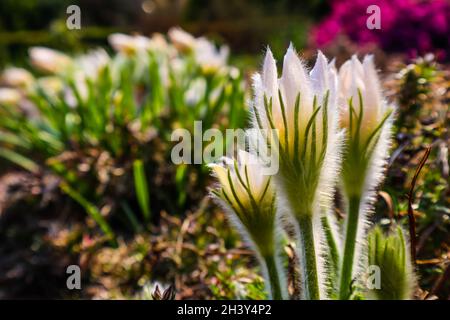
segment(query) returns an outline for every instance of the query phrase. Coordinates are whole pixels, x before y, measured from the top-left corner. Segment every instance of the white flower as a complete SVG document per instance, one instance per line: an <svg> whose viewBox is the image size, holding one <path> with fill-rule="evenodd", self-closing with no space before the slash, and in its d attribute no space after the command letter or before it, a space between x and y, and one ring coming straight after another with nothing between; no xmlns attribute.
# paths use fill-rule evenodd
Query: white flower
<svg viewBox="0 0 450 320"><path fill-rule="evenodd" d="M34 67L42 71L49 73L60 73L65 72L71 67L72 63L72 59L68 56L58 51L49 48L43 47L32 47L29 52L31 63Z"/></svg>
<svg viewBox="0 0 450 320"><path fill-rule="evenodd" d="M271 177L261 173L262 168L258 158L247 152L239 150L237 161L227 158L223 159L224 165L212 164L210 167L219 181L218 189L212 191L223 206L234 224L244 238L254 249L261 264L262 271L266 280L266 287L269 293L269 297L275 299L282 299L286 297L286 289L283 268L277 256L277 228L275 193L271 183Z"/></svg>
<svg viewBox="0 0 450 320"><path fill-rule="evenodd" d="M205 94L206 88L206 82L205 78L201 77L199 77L191 82L188 89L186 91L184 95L185 100L187 105L192 107L196 105L197 103L203 99Z"/></svg>
<svg viewBox="0 0 450 320"><path fill-rule="evenodd" d="M193 50L196 44L196 40L195 37L190 34L179 27L172 27L168 32L168 36L171 41L176 48L181 52L185 52Z"/></svg>
<svg viewBox="0 0 450 320"><path fill-rule="evenodd" d="M365 254L367 229L371 225L368 218L372 210L372 204L375 199L375 190L384 177L383 173L387 159L393 118L393 108L389 108L383 97L378 77L373 61L373 56L366 56L362 63L354 56L342 65L339 71L339 107L341 111L341 127L345 128L347 136L343 150L342 186L348 208L348 213L345 219L345 240L342 265L340 273L340 299L347 299L350 294L350 282L364 271L366 258Z"/></svg>
<svg viewBox="0 0 450 320"><path fill-rule="evenodd" d="M387 156L394 108L388 105L383 96L377 73L373 61L373 56L365 56L362 64L355 55L342 65L339 71L339 79L340 87L338 98L341 117L340 125L347 130L347 136L343 175L346 189L349 193L361 195L366 190L374 188L380 182L381 172Z"/></svg>
<svg viewBox="0 0 450 320"><path fill-rule="evenodd" d="M222 158L223 164L210 164L209 166L218 180L219 184L213 193L223 206L234 224L245 238L255 247L262 257L273 256L275 248L274 244L276 233L276 212L275 193L271 181L271 177L266 175L261 174L261 165L259 159L253 155L243 150L239 150L237 160L226 158Z"/></svg>
<svg viewBox="0 0 450 320"><path fill-rule="evenodd" d="M327 137L334 134L334 124L337 119L336 110L336 96L337 86L336 71L333 64L329 64L323 54L319 52L315 66L309 74L298 57L291 44L284 58L282 77L278 79L276 63L269 48L264 61L262 74L254 76L254 84L255 96L254 105L261 120L261 125L266 129L270 129L271 125L266 110L266 105L271 103L271 112L274 128L279 130L279 140L281 145L292 156L300 153L306 148L305 153L309 154L312 144L312 128L310 127L306 136L307 127L316 110L320 108L315 117L313 123L315 127L315 148L320 151L323 147L323 135L326 131ZM322 128L325 108L329 116L328 125L332 130ZM258 126L258 120L255 116L254 126Z"/></svg>
<svg viewBox="0 0 450 320"><path fill-rule="evenodd" d="M163 53L172 58L176 57L177 53L176 48L168 43L166 39L162 34L158 33L154 33L151 38L150 41L150 49L155 52Z"/></svg>
<svg viewBox="0 0 450 320"><path fill-rule="evenodd" d="M92 50L87 53L77 58L75 62L79 68L81 73L90 79L96 79L98 75L100 70L104 68L109 64L111 59L106 51L101 48L97 48L99 49Z"/></svg>
<svg viewBox="0 0 450 320"><path fill-rule="evenodd" d="M126 55L133 55L140 52L145 51L150 49L152 44L150 39L144 36L138 35L131 36L124 34L119 33L115 33L108 36L108 40L112 48L116 51Z"/></svg>
<svg viewBox="0 0 450 320"><path fill-rule="evenodd" d="M259 203L266 200L270 206L273 200L274 193L270 183L270 176L261 174L261 166L258 158L251 154L239 149L237 161L225 157L223 160L224 164L210 164L209 166L213 171L220 183L220 189L219 194L221 198L226 200L233 209L241 215L245 215L249 212L253 212L252 201Z"/></svg>
<svg viewBox="0 0 450 320"><path fill-rule="evenodd" d="M329 64L323 54L319 51L315 66L309 74L291 45L284 56L282 76L278 78L276 63L270 50L268 48L264 61L262 74L254 75L253 126L262 129L275 129L279 132L273 137L266 137L271 149L277 149L273 141L279 141L279 172L274 176L277 188L278 202L285 212L297 221L300 245L299 260L302 271L302 291L305 299L317 299L326 296L322 254L323 232L320 219L330 206L339 170L342 133L338 132L337 122L338 116L336 104L337 82L337 74L333 63Z"/></svg>
<svg viewBox="0 0 450 320"><path fill-rule="evenodd" d="M202 70L205 74L215 73L223 67L226 66L229 53L229 48L225 45L220 47L218 50L215 45L207 39L202 37L196 40L194 51L195 59L200 66Z"/></svg>
<svg viewBox="0 0 450 320"><path fill-rule="evenodd" d="M12 67L5 69L1 76L1 82L6 85L9 86L19 88L27 88L33 83L34 79L34 78L31 73L26 70L22 68L21 68Z"/></svg>
<svg viewBox="0 0 450 320"><path fill-rule="evenodd" d="M350 129L350 110L349 101L351 99L355 114L352 115L352 121L356 121L362 109L361 130L362 138L367 138L380 123L388 110L388 107L382 96L382 92L377 73L374 64L372 55L368 55L364 59L362 64L354 54L351 59L345 62L341 67L339 71L339 81L340 85L339 98L339 105L341 109L341 125L349 130L352 129L352 134L354 134L357 126L353 125Z"/></svg>
<svg viewBox="0 0 450 320"><path fill-rule="evenodd" d="M64 90L64 84L62 80L58 77L54 76L48 76L46 77L42 77L37 80L37 86L41 88L44 92L50 96L56 96Z"/></svg>
<svg viewBox="0 0 450 320"><path fill-rule="evenodd" d="M17 89L9 88L0 88L0 104L10 105L14 105L18 103L21 99L21 95L19 91Z"/></svg>
<svg viewBox="0 0 450 320"><path fill-rule="evenodd" d="M327 161L327 155L333 158L334 156L328 146L337 143L337 123L338 117L336 104L337 82L337 74L333 63L328 63L324 55L319 51L315 66L309 74L298 57L291 44L284 57L282 77L278 79L276 63L269 48L264 61L262 74L254 75L254 85L255 97L253 103L253 115L254 127L260 127L264 129L277 129L281 152L286 160L295 167L302 161L304 170L308 169L308 164L314 164L318 161Z"/></svg>

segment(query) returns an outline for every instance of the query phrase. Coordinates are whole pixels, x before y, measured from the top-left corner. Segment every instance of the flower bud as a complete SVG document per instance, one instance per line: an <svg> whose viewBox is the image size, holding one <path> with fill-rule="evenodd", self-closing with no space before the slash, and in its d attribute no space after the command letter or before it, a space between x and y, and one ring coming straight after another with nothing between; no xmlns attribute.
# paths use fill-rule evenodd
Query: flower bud
<svg viewBox="0 0 450 320"><path fill-rule="evenodd" d="M72 59L68 56L58 51L49 48L43 47L32 47L29 52L31 63L34 67L41 71L49 73L59 73L64 72L71 67L72 63Z"/></svg>
<svg viewBox="0 0 450 320"><path fill-rule="evenodd" d="M412 263L403 229L399 225L388 235L384 234L380 227L376 226L369 234L368 239L369 248L368 253L369 266L378 266L380 271L379 278L380 282L379 287L373 286L368 293L368 297L382 300L406 300L412 298L415 285L415 278Z"/></svg>

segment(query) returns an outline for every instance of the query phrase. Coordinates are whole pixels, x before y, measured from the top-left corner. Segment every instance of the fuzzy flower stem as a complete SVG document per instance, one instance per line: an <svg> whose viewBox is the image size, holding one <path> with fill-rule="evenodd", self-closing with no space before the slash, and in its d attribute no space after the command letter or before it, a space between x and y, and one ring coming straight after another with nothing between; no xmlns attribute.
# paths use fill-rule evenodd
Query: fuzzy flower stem
<svg viewBox="0 0 450 320"><path fill-rule="evenodd" d="M326 239L326 242L329 248L329 254L330 260L331 258L330 264L335 271L339 270L339 260L340 258L338 249L338 245L332 231L328 217L327 218L326 213L321 219L322 227L323 227ZM334 277L338 274L336 273L328 275L331 277Z"/></svg>
<svg viewBox="0 0 450 320"><path fill-rule="evenodd" d="M319 300L320 296L318 274L317 269L316 254L313 230L312 215L299 214L297 217L297 220L299 224L300 232L300 247L303 251L303 257L301 258L304 266L303 269L303 281L305 281L307 299L314 300Z"/></svg>
<svg viewBox="0 0 450 320"><path fill-rule="evenodd" d="M354 195L349 197L349 206L345 236L344 250L342 264L341 273L340 290L340 300L346 300L350 298L351 292L351 287L353 263L354 257L356 240L358 228L358 219L361 196L359 195Z"/></svg>
<svg viewBox="0 0 450 320"><path fill-rule="evenodd" d="M271 292L270 292L273 300L282 300L283 298L280 280L280 275L281 273L279 272L275 254L270 254L272 255L267 255L263 257L263 259L267 269L267 276L270 283Z"/></svg>

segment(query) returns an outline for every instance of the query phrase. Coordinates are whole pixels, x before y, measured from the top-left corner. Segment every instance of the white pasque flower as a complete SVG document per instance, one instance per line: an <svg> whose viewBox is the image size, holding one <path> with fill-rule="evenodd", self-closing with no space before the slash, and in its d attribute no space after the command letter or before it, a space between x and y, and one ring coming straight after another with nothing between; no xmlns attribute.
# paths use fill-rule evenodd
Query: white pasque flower
<svg viewBox="0 0 450 320"><path fill-rule="evenodd" d="M71 67L73 62L71 58L63 53L49 48L43 47L33 47L29 49L30 62L33 66L41 71L49 73L60 73L65 72Z"/></svg>
<svg viewBox="0 0 450 320"><path fill-rule="evenodd" d="M168 32L168 36L170 40L177 50L181 52L187 52L193 50L195 46L196 42L196 38L192 35L179 27L172 27Z"/></svg>
<svg viewBox="0 0 450 320"><path fill-rule="evenodd" d="M338 96L338 100L341 116L340 126L348 131L345 146L345 158L343 171L344 185L348 193L361 195L365 190L372 189L378 185L382 176L382 172L388 153L393 118L394 108L388 104L384 98L372 55L367 55L361 63L355 55L343 64L339 71L339 78L340 88Z"/></svg>
<svg viewBox="0 0 450 320"><path fill-rule="evenodd" d="M98 48L90 51L89 52L78 57L75 62L79 70L75 71L80 72L87 78L95 80L99 74L99 71L106 67L111 61L111 59L106 51L102 48Z"/></svg>
<svg viewBox="0 0 450 320"><path fill-rule="evenodd" d="M280 173L283 181L294 179L298 187L305 187L311 194L311 201L315 196L315 190L320 180L329 187L333 186L336 174L326 177L322 174L322 166L328 174L333 170L337 171L339 156L339 148L342 134L338 134L337 122L338 116L336 104L337 94L337 73L333 63L328 63L324 55L319 51L315 65L309 74L291 45L285 54L281 78L278 78L276 62L269 48L264 59L262 74L254 75L253 126L262 129L277 129L278 133L277 139L280 145ZM321 193L328 191L322 188ZM297 179L302 175L305 179Z"/></svg>
<svg viewBox="0 0 450 320"><path fill-rule="evenodd" d="M17 89L9 88L0 88L0 104L10 105L14 105L18 103L21 99L21 97L22 97L20 93Z"/></svg>
<svg viewBox="0 0 450 320"><path fill-rule="evenodd" d="M215 73L223 67L226 66L229 53L229 49L228 46L224 45L217 49L215 45L204 37L202 37L197 39L195 44L194 51L195 59L197 63L205 74Z"/></svg>
<svg viewBox="0 0 450 320"><path fill-rule="evenodd" d="M241 234L250 244L256 253L262 268L270 298L277 299L282 299L286 297L286 289L283 269L277 254L277 215L274 190L271 183L271 177L263 174L259 158L243 150L239 150L237 160L223 158L224 165L213 164L209 165L219 182L217 189L212 191L229 215L235 227L239 230Z"/></svg>
<svg viewBox="0 0 450 320"><path fill-rule="evenodd" d="M238 159L234 160L226 157L222 158L223 164L208 164L220 183L218 190L214 193L224 201L236 213L242 224L248 228L248 221L251 220L251 215L255 213L260 206L267 207L263 210L271 209L269 211L273 209L274 193L273 189L270 183L271 177L266 175L261 174L261 167L259 159L255 156L243 150L238 150Z"/></svg>
<svg viewBox="0 0 450 320"><path fill-rule="evenodd" d="M150 49L152 44L150 38L140 35L134 35L132 36L120 33L115 33L108 36L108 41L113 49L117 52L127 55L133 55L137 53L145 51Z"/></svg>
<svg viewBox="0 0 450 320"><path fill-rule="evenodd" d="M362 64L355 55L342 65L339 71L339 81L340 85L339 98L339 106L341 114L340 126L346 129L346 138L343 150L342 184L344 196L348 206L348 213L344 221L345 230L343 259L340 274L340 299L347 299L350 295L350 284L364 269L366 258L363 250L367 245L366 240L367 230L370 225L368 218L372 210L372 204L375 199L375 190L383 178L383 172L389 152L390 139L394 108L389 106L383 96L377 73L373 61L373 56L369 55L365 57Z"/></svg>
<svg viewBox="0 0 450 320"><path fill-rule="evenodd" d="M281 78L278 78L276 63L270 50L268 48L264 61L262 74L254 75L253 126L267 132L270 129L276 129L279 133L266 139L270 147L275 148L273 141L279 141L279 172L275 175L277 188L278 204L297 221L300 245L299 260L302 272L301 276L303 297L307 299L319 299L325 296L325 283L324 262L321 257L323 248L323 232L320 219L330 205L339 169L342 136L337 127L338 114L336 105L337 81L337 73L333 63L329 63L323 54L319 51L315 65L309 74L291 45L285 53Z"/></svg>
<svg viewBox="0 0 450 320"><path fill-rule="evenodd" d="M44 77L39 77L36 83L36 86L43 90L46 94L52 97L55 97L61 93L64 89L64 83L60 77L54 76L48 76Z"/></svg>
<svg viewBox="0 0 450 320"><path fill-rule="evenodd" d="M354 135L357 128L357 118L361 116L360 132L361 136L360 142L363 143L386 117L388 111L391 110L382 96L382 92L372 55L367 55L361 63L355 55L342 65L339 71L339 79L340 87L338 99L338 103L341 109L341 125ZM352 105L353 109L349 106L350 100ZM352 122L352 126L350 129L350 122Z"/></svg>
<svg viewBox="0 0 450 320"><path fill-rule="evenodd" d="M2 84L13 87L18 88L28 88L33 83L34 79L33 75L28 71L22 68L13 67L9 67L2 72L1 79Z"/></svg>

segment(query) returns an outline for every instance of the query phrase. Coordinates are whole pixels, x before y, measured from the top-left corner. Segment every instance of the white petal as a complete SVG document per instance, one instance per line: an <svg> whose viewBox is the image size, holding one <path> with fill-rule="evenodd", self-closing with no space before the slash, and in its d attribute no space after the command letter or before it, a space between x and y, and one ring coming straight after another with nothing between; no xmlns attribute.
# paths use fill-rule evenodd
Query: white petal
<svg viewBox="0 0 450 320"><path fill-rule="evenodd" d="M266 96L268 101L272 100L272 112L274 120L275 126L279 128L283 125L282 114L279 101L278 89L278 78L276 62L269 47L267 50L263 65L262 78L263 85L264 89L264 93Z"/></svg>
<svg viewBox="0 0 450 320"><path fill-rule="evenodd" d="M369 101L373 101L378 103L382 100L381 93L381 87L378 79L378 75L373 61L373 55L367 55L364 59L363 66L365 73L364 81L366 85L367 93L370 94ZM379 108L379 103L378 106Z"/></svg>
<svg viewBox="0 0 450 320"><path fill-rule="evenodd" d="M329 107L334 108L336 108L337 100L338 87L339 87L338 81L337 70L335 66L335 59L333 59L328 66L328 74L329 96L329 100L328 98L329 103Z"/></svg>
<svg viewBox="0 0 450 320"><path fill-rule="evenodd" d="M364 76L364 70L363 66L359 60L356 56L357 55L353 55L351 60L352 64L352 70L351 68L352 76L351 92L355 100L358 96L358 93L357 95L358 90L365 91Z"/></svg>
<svg viewBox="0 0 450 320"><path fill-rule="evenodd" d="M262 78L264 90L268 98L272 97L274 101L277 96L278 98L278 79L276 62L270 49L271 48L267 48L267 50L264 61L262 74Z"/></svg>
<svg viewBox="0 0 450 320"><path fill-rule="evenodd" d="M326 90L330 89L329 88L328 79L327 73L328 75L328 63L326 58L321 51L318 51L316 62L313 68L310 73L312 87L314 92L314 94L318 96L319 101L321 101L323 97L321 95L325 94Z"/></svg>
<svg viewBox="0 0 450 320"><path fill-rule="evenodd" d="M382 110L381 110L383 103L382 104L381 88L379 82L377 72L373 60L373 56L372 55L364 57L363 65L365 73L364 80L366 86L366 90L364 96L364 105L365 109L364 124L370 127L375 126L382 115Z"/></svg>
<svg viewBox="0 0 450 320"><path fill-rule="evenodd" d="M310 82L305 68L294 50L292 43L284 57L282 76L280 80L281 89L288 114L292 120L296 99L299 93L301 94L301 102L302 112L304 116L303 118L309 118L312 108L312 92Z"/></svg>

